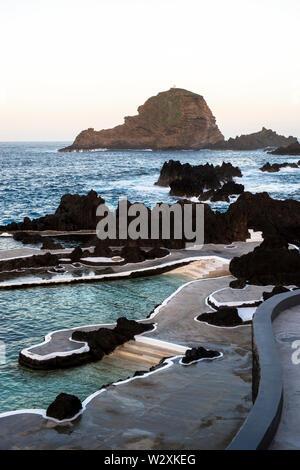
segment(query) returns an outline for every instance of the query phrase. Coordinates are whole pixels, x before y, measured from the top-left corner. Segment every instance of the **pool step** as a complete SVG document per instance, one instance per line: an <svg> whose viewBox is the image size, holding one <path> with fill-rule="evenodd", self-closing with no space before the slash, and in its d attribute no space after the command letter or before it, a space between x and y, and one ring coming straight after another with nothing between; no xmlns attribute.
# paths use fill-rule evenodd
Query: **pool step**
<svg viewBox="0 0 300 470"><path fill-rule="evenodd" d="M170 272L177 274L183 274L191 277L194 279L201 279L205 278L218 277L224 275L229 275L229 263L224 262L220 260L212 259L200 261L195 261L187 265L176 268Z"/></svg>
<svg viewBox="0 0 300 470"><path fill-rule="evenodd" d="M148 363L155 364L159 363L161 359L178 355L184 354L187 348L182 346L162 341L147 337L140 336L136 336L135 340L130 341L120 346L115 350L113 354L119 355L127 359L131 359L138 362L144 362Z"/></svg>

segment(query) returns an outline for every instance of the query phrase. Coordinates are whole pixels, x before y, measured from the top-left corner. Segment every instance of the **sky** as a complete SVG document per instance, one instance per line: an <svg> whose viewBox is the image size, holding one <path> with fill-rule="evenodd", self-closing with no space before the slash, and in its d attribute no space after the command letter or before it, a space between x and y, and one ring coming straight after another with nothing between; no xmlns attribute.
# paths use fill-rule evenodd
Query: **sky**
<svg viewBox="0 0 300 470"><path fill-rule="evenodd" d="M259 130L263 126L284 134L300 136L300 0L83 0L0 0L0 141L72 141L81 130L92 127L98 130L123 123L124 116L137 114L137 108L150 97L175 85L203 95L216 118L219 126L226 138Z"/></svg>

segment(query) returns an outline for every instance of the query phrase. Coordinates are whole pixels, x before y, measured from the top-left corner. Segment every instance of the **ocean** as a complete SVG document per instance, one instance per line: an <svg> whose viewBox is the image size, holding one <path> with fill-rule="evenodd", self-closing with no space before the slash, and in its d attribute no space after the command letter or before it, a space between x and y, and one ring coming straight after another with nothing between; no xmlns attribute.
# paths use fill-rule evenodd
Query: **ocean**
<svg viewBox="0 0 300 470"><path fill-rule="evenodd" d="M279 199L291 198L300 200L300 187L299 183L300 169L285 168L278 173L263 173L259 169L265 162L297 162L300 157L270 155L261 150L255 151L213 151L209 150L191 151L107 151L60 153L56 151L60 148L69 145L71 142L34 142L32 143L0 143L0 166L1 170L0 187L0 225L22 220L26 216L33 218L54 212L60 201L61 196L66 193L74 193L85 194L92 189L102 196L110 207L116 207L119 197L125 197L132 202L142 202L150 207L157 202L175 203L178 198L169 195L169 189L155 186L163 163L171 159L194 165L207 163L220 164L224 161L240 167L244 176L236 181L244 184L247 191L256 192L266 191L273 197ZM213 209L224 211L229 204L221 202L212 204Z"/></svg>

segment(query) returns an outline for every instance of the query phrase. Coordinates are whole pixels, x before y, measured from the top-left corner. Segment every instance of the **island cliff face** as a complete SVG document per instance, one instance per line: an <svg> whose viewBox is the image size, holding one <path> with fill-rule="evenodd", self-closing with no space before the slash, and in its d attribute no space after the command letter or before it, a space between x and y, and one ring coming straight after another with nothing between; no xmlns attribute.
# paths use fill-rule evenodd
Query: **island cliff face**
<svg viewBox="0 0 300 470"><path fill-rule="evenodd" d="M195 149L206 148L211 145L224 140L211 111L202 96L183 89L172 88L168 91L159 93L158 95L150 98L143 105L138 108L138 115L125 118L124 124L107 130L96 131L92 128L82 131L76 138L72 145L60 151L73 151L99 149L105 148L112 149L156 149L166 150Z"/></svg>

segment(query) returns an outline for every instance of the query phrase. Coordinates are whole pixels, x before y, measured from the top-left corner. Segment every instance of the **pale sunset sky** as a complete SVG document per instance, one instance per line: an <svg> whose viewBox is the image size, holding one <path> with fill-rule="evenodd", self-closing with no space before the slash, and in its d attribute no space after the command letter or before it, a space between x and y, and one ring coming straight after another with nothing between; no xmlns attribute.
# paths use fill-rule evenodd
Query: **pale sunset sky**
<svg viewBox="0 0 300 470"><path fill-rule="evenodd" d="M136 114L137 107L150 97L175 85L203 95L216 118L219 126L225 137L256 131L265 126L284 134L300 136L300 0L0 0L0 141L73 140L81 130L92 127L98 130L123 123L123 116Z"/></svg>

